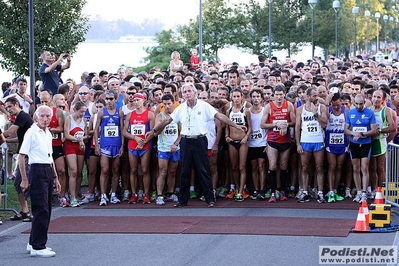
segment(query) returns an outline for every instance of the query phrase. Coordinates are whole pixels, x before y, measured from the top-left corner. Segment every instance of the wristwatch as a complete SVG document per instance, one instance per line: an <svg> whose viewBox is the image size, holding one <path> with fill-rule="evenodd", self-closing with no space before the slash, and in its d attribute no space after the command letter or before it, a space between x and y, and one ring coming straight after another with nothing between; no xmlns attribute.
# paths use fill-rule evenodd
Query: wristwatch
<svg viewBox="0 0 399 266"><path fill-rule="evenodd" d="M158 131L154 128L153 127L153 132L156 133Z"/></svg>

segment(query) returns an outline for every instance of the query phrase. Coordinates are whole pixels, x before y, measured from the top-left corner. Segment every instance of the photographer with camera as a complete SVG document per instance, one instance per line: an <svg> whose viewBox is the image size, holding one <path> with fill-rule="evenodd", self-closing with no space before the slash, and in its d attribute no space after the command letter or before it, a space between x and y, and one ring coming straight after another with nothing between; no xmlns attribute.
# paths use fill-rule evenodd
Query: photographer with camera
<svg viewBox="0 0 399 266"><path fill-rule="evenodd" d="M39 69L39 76L43 83L43 87L42 90L47 90L53 95L57 94L57 91L60 84L60 72L70 68L71 62L71 58L69 54L65 53L61 53L58 59L55 61L55 53L47 51L43 51L41 55L41 59L43 60L43 63ZM67 60L65 64L61 64L65 59Z"/></svg>

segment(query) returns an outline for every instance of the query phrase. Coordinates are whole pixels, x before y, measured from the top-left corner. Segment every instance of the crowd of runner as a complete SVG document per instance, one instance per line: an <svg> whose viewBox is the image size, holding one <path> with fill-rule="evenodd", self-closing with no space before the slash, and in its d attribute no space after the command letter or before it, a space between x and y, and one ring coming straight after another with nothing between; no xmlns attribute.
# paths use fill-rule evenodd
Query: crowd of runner
<svg viewBox="0 0 399 266"><path fill-rule="evenodd" d="M399 78L397 58L389 62L384 59L355 57L343 61L330 55L326 61L316 58L304 62L295 62L288 57L283 60L259 56L259 61L244 67L236 63L200 62L195 49L189 63L182 62L177 51L173 52L168 71L153 67L149 72L134 73L132 68L94 72L84 72L79 84L70 79L62 81L59 74L70 67L71 57L63 53L57 60L52 52L44 51L42 55L43 65L39 71L43 83L37 86L37 99L26 94L27 81L23 78L15 79L12 84L3 83L4 104L0 109L11 119L6 128L13 128L14 118L22 112L33 115L34 106L47 105L54 109L50 128L53 138L53 157L61 186L59 197L60 205L75 207L97 200L101 206L126 202L130 204L141 202L162 205L169 201L178 203L180 190L179 174L182 161L180 154L181 124L172 122L163 128L157 127L185 101L181 88L189 83L196 95L196 101L205 101L235 124L244 128L229 126L217 119L208 120L206 137L214 198L221 197L240 202L244 200L264 200L270 203L292 199L302 203L315 199L319 203L340 201L348 198L359 203L373 197L377 188L384 182L387 145L391 141L399 145L397 130L399 112ZM190 186L190 198L205 200L197 174L193 168ZM12 135L21 125L11 132L4 132L9 148L9 157L18 152L16 139ZM191 116L192 109L179 108L178 112L185 112L189 123L196 125L196 116ZM81 194L84 164L87 170L88 191ZM27 210L21 201L21 218L27 218ZM8 173L12 177L13 172L10 166Z"/></svg>

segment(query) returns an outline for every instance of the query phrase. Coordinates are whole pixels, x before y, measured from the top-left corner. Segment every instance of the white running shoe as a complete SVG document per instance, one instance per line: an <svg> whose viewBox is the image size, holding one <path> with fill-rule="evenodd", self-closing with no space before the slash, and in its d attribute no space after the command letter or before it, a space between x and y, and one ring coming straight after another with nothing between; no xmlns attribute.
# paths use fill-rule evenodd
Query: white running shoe
<svg viewBox="0 0 399 266"><path fill-rule="evenodd" d="M158 196L156 199L156 205L165 205L165 203L163 197L164 196Z"/></svg>
<svg viewBox="0 0 399 266"><path fill-rule="evenodd" d="M117 197L116 195L112 195L111 198L110 202L113 204L121 203L120 202L120 201Z"/></svg>

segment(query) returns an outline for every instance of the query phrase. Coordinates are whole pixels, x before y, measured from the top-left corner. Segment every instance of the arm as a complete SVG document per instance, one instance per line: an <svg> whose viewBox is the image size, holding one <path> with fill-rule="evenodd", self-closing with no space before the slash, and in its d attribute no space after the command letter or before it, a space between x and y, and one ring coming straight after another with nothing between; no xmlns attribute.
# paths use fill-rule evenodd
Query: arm
<svg viewBox="0 0 399 266"><path fill-rule="evenodd" d="M19 128L20 127L14 124L8 129L8 130L3 133L4 137L8 138L9 137L13 135Z"/></svg>
<svg viewBox="0 0 399 266"><path fill-rule="evenodd" d="M103 109L102 109L98 112L97 116L96 125L93 132L93 136L94 140L98 140L99 136L99 130L102 118L103 118ZM99 145L98 141L94 141L95 147L95 151L96 155L100 155Z"/></svg>
<svg viewBox="0 0 399 266"><path fill-rule="evenodd" d="M120 127L123 127L124 123L124 114L122 110L122 108L121 106L119 110ZM121 145L120 154L121 155L123 154L123 150L125 139L122 135L122 141ZM120 128L120 133L122 133L122 128Z"/></svg>
<svg viewBox="0 0 399 266"><path fill-rule="evenodd" d="M21 175L22 181L20 185L21 188L24 193L28 188L29 186L29 183L25 166L25 159L26 155L21 153L19 153L18 158L18 164L20 169L20 173Z"/></svg>
<svg viewBox="0 0 399 266"><path fill-rule="evenodd" d="M71 64L71 58L69 54L68 53L67 59L67 63L63 65L62 64L61 70L65 70L69 68L70 68ZM63 55L65 55L64 53Z"/></svg>
<svg viewBox="0 0 399 266"><path fill-rule="evenodd" d="M301 125L301 115L303 107L304 106L300 106L297 110L296 118L295 129L295 138L297 146L297 149L298 153L302 153L303 151L303 150L300 144Z"/></svg>
<svg viewBox="0 0 399 266"><path fill-rule="evenodd" d="M396 122L392 115L392 109L391 109L387 107L386 110L385 114L388 125L387 127L379 130L379 133L383 134L388 133L392 133L392 131L395 135L397 131Z"/></svg>
<svg viewBox="0 0 399 266"><path fill-rule="evenodd" d="M252 131L251 116L251 114L248 108L245 111L245 112L247 119L247 123L248 125L245 137L241 140L241 144L247 143L249 137Z"/></svg>
<svg viewBox="0 0 399 266"><path fill-rule="evenodd" d="M56 115L58 122L58 127L54 128L49 128L50 132L53 133L57 133L55 134L62 133L64 130L64 119L62 111L60 109L56 109Z"/></svg>
<svg viewBox="0 0 399 266"><path fill-rule="evenodd" d="M152 139L154 135L155 132L159 132L163 130L166 125L170 124L173 120L171 117L167 117L167 118L161 121L157 126L153 127L151 131L147 132L145 137L148 139Z"/></svg>
<svg viewBox="0 0 399 266"><path fill-rule="evenodd" d="M387 141L388 143L393 140L397 133L397 128L398 124L397 123L397 119L395 119L396 115L396 113L393 109L389 109L391 112L392 120L394 124L395 130L389 134L388 138L387 136Z"/></svg>
<svg viewBox="0 0 399 266"><path fill-rule="evenodd" d="M273 123L267 123L269 117L270 109L270 104L267 104L265 107L263 115L261 121L261 128L264 129L272 129L277 126Z"/></svg>
<svg viewBox="0 0 399 266"><path fill-rule="evenodd" d="M295 110L293 104L289 102L288 105L289 113L291 122L288 122L288 127L295 127L296 121Z"/></svg>
<svg viewBox="0 0 399 266"><path fill-rule="evenodd" d="M154 127L158 126L161 121L162 121L162 118L161 114L157 114L155 120L155 125ZM161 133L161 132L162 131L158 131L154 133L155 138L157 136Z"/></svg>
<svg viewBox="0 0 399 266"><path fill-rule="evenodd" d="M57 68L58 65L60 65L63 59L64 54L62 53L56 61L54 61L54 63L49 66L45 68L44 72L47 73L51 72L52 71Z"/></svg>
<svg viewBox="0 0 399 266"><path fill-rule="evenodd" d="M155 117L154 113L150 111L148 114L148 118L150 123L150 132L156 133L153 131L155 122ZM143 146L153 138L151 137L149 138L145 138L147 139L142 140L143 144Z"/></svg>
<svg viewBox="0 0 399 266"><path fill-rule="evenodd" d="M222 133L222 126L220 120L217 120L216 118L215 123L216 137L215 142L212 148L212 156L216 156L218 152L218 147L219 143Z"/></svg>
<svg viewBox="0 0 399 266"><path fill-rule="evenodd" d="M319 122L322 128L326 128L327 124L327 114L326 107L325 105L321 105L320 112L322 113L316 117L318 122Z"/></svg>
<svg viewBox="0 0 399 266"><path fill-rule="evenodd" d="M75 137L70 135L70 130L69 130L70 128L71 118L69 115L65 121L64 126L64 136L66 140L75 141L76 141Z"/></svg>
<svg viewBox="0 0 399 266"><path fill-rule="evenodd" d="M233 122L226 116L218 112L215 114L215 118L219 120L227 125L235 128L239 130L245 131L248 129L244 126L241 126L236 124Z"/></svg>
<svg viewBox="0 0 399 266"><path fill-rule="evenodd" d="M178 126L178 136L176 140L172 146L171 147L171 152L174 153L176 152L179 144L181 140L181 133L180 135L181 129L181 124L179 121Z"/></svg>

